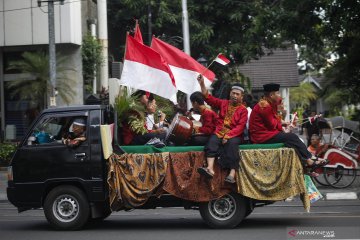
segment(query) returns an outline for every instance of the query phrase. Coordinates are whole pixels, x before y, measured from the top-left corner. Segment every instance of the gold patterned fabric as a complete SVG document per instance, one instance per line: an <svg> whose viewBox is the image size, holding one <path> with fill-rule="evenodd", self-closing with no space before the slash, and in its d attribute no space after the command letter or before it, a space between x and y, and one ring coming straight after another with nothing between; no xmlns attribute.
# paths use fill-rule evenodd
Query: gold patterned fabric
<svg viewBox="0 0 360 240"><path fill-rule="evenodd" d="M231 129L230 127L232 119L233 116L236 110L240 107L241 107L241 104L235 106L230 104L229 103L228 108L224 119L223 126L219 133L216 133L216 134L219 138L223 138Z"/></svg>
<svg viewBox="0 0 360 240"><path fill-rule="evenodd" d="M111 209L115 211L137 207L143 205L150 196L165 193L169 193L174 196L191 201L198 202L207 201L218 198L232 191L237 191L242 195L253 199L273 201L283 200L289 197L298 195L302 197L304 208L309 211L310 205L305 186L302 166L295 151L289 148L281 148L277 149L257 149L240 151L241 156L240 167L237 172L237 190L235 184L224 183L224 179L229 172L220 168L218 164L215 164L215 177L211 180L206 179L197 173L197 168L203 165L205 161L204 152L170 152L146 154L133 154L111 155L108 161L109 168L108 179Z"/></svg>
<svg viewBox="0 0 360 240"><path fill-rule="evenodd" d="M304 181L303 168L299 159L294 149L288 148L283 148L277 149L240 150L241 157L240 166L237 176L238 192L243 195L254 199L275 201L282 200L292 196L300 195L302 199L305 210L309 211L310 207L310 203L306 193L306 189Z"/></svg>
<svg viewBox="0 0 360 240"><path fill-rule="evenodd" d="M205 202L222 197L232 191L236 191L235 185L227 183L224 180L228 174L228 170L221 169L219 165L215 164L214 168L215 174L213 179L209 180L202 176L197 171L198 168L203 166L205 161L205 155L203 151L199 152L193 152L175 153L170 153L167 171L163 186L163 189L168 193L179 198L196 202Z"/></svg>
<svg viewBox="0 0 360 240"><path fill-rule="evenodd" d="M109 187L110 203L111 209L115 211L125 208L132 208L143 205L148 199L157 189L164 179L167 167L169 153L155 153L151 154L124 154L120 155L112 154L108 160L109 167L108 180Z"/></svg>

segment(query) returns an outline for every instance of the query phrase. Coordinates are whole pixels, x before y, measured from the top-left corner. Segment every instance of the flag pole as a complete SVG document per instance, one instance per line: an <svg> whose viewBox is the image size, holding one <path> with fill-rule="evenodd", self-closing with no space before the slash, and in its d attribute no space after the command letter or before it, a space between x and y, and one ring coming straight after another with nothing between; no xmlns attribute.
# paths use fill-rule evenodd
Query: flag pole
<svg viewBox="0 0 360 240"><path fill-rule="evenodd" d="M202 75L210 68L210 66L214 63L214 59L205 69L202 73L199 74Z"/></svg>
<svg viewBox="0 0 360 240"><path fill-rule="evenodd" d="M127 46L127 40L129 33L129 31L127 31L126 34L125 45L125 49L123 57L123 64L125 61ZM130 93L130 96L132 92L132 88L131 90L130 87L125 86L127 91L126 91L129 96ZM120 90L119 91L119 95L121 94L122 96L122 91ZM122 86L120 86L120 89L121 89ZM120 79L121 81L121 76Z"/></svg>
<svg viewBox="0 0 360 240"><path fill-rule="evenodd" d="M210 67L215 61L215 60L219 54L212 60L212 61L205 69L202 73L199 74L202 75L210 68Z"/></svg>

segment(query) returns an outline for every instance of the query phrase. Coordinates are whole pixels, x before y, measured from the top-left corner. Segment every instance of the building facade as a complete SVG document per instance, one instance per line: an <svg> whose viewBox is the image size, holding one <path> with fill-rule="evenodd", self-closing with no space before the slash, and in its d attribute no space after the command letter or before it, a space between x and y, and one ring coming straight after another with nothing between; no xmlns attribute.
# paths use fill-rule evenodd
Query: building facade
<svg viewBox="0 0 360 240"><path fill-rule="evenodd" d="M259 99L263 94L263 85L269 83L277 83L281 85L280 92L283 99L284 105L286 111L286 115L285 120L289 120L291 112L289 99L290 97L290 87L296 87L299 85L298 78L297 53L293 45L289 45L286 49L275 49L271 50L265 49L265 55L258 60L252 60L245 64L238 66L241 73L250 78L252 85L252 93L255 97L255 99Z"/></svg>
<svg viewBox="0 0 360 240"><path fill-rule="evenodd" d="M22 137L27 128L36 116L36 110L34 109L37 105L36 101L25 100L17 96L13 96L7 86L8 82L21 79L30 81L35 78L30 75L24 74L8 69L9 62L22 59L23 52L38 52L36 51L48 52L49 37L48 30L48 12L47 2L43 2L39 8L37 0L0 0L0 126L1 132L0 139L12 140L16 140ZM65 66L63 68L73 70L66 73L68 79L72 80L72 88L76 93L72 98L70 104L83 104L83 88L82 69L81 48L82 38L89 28L89 20L95 18L96 10L96 3L92 0L83 1L73 0L65 0L62 6L59 1L55 1L55 33L56 53L66 58ZM65 105L64 101L58 96L56 100L58 106Z"/></svg>

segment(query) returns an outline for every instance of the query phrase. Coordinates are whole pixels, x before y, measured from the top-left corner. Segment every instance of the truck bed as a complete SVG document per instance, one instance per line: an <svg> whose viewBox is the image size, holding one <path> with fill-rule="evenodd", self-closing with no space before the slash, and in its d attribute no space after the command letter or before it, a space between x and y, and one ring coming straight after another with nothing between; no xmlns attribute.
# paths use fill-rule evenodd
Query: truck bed
<svg viewBox="0 0 360 240"><path fill-rule="evenodd" d="M121 154L112 154L108 161L109 165L108 181L110 188L110 197L113 210L118 210L122 208L136 208L144 204L151 195L160 195L166 193L187 201L198 202L206 202L220 197L230 192L237 192L248 198L265 201L279 201L295 195L306 196L306 191L302 166L294 150L289 148L284 148L282 144L253 144L239 146L241 158L240 167L237 172L236 184L225 183L224 179L228 173L216 164L215 175L212 180L208 180L197 173L197 168L203 166L205 159L202 146L187 146L156 148L152 146L120 146L125 153ZM303 197L304 206L307 211L310 205L308 199Z"/></svg>

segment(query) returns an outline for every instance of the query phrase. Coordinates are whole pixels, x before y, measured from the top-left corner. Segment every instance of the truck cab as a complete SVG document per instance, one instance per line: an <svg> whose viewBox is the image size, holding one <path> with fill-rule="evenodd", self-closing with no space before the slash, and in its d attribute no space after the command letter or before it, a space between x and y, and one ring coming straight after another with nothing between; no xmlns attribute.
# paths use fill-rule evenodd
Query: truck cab
<svg viewBox="0 0 360 240"><path fill-rule="evenodd" d="M100 125L111 123L110 111L106 106L94 105L79 106L48 109L42 112L32 125L24 138L20 143L15 153L8 169L9 177L7 192L9 201L18 208L19 212L43 207L47 218L50 222L59 219L64 222L64 228L75 216L82 215L81 219L86 219L90 216L101 217L110 210L103 204L108 199L106 177L106 164L102 155L100 131ZM85 119L86 125L84 134L86 138L79 146L69 147L63 143L63 138L71 132L74 119L79 118ZM79 211L78 205L81 198L89 207L89 211ZM67 190L73 193L78 198L72 198ZM53 208L58 216L52 216Z"/></svg>

